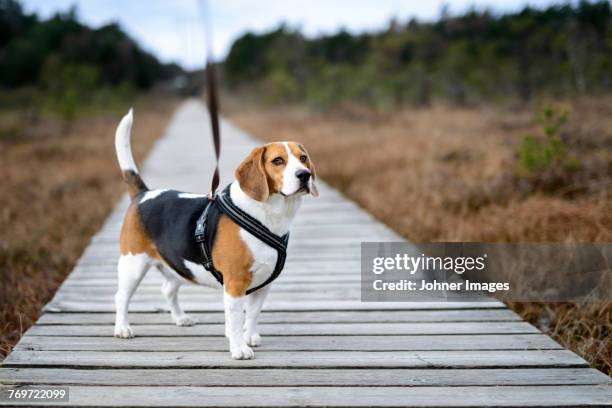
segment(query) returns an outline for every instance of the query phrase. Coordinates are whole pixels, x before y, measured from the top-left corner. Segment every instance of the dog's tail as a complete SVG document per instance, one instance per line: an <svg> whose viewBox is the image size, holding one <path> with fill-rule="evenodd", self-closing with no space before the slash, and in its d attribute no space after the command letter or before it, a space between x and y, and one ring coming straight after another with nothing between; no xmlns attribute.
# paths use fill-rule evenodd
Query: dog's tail
<svg viewBox="0 0 612 408"><path fill-rule="evenodd" d="M115 140L115 144L116 152L120 168L121 168L124 180L127 184L130 197L133 198L141 192L149 190L142 179L141 179L132 154L130 141L131 137L131 131L133 120L133 110L131 109L121 120L116 131Z"/></svg>

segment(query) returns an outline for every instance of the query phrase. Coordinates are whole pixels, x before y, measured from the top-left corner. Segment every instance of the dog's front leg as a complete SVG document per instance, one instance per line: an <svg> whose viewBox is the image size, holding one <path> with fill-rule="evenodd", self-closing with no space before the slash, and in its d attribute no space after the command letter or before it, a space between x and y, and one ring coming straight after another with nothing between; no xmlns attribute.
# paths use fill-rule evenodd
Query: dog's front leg
<svg viewBox="0 0 612 408"><path fill-rule="evenodd" d="M238 296L234 296L227 292L227 288L226 286L224 293L225 319L226 329L226 335L229 340L231 356L235 359L250 359L254 358L254 354L252 350L247 344L243 335L245 298L244 293Z"/></svg>
<svg viewBox="0 0 612 408"><path fill-rule="evenodd" d="M258 330L257 321L265 300L269 291L270 285L268 285L252 293L246 297L246 318L244 332L245 339L248 345L254 347L261 345L261 337Z"/></svg>

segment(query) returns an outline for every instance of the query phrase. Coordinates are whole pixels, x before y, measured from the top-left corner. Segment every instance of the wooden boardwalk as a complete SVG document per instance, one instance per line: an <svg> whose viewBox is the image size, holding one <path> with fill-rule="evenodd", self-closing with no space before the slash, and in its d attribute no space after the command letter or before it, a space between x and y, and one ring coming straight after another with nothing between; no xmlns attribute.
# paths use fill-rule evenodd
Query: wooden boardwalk
<svg viewBox="0 0 612 408"><path fill-rule="evenodd" d="M612 406L610 378L591 368L579 356L563 348L496 301L436 303L360 303L360 241L397 241L402 239L324 183L319 183L320 198L306 200L292 231L288 262L282 276L275 282L262 315L261 333L264 340L253 361L232 361L223 331L222 295L204 287L182 287L181 305L201 322L195 327L174 327L160 291L161 277L150 271L132 300L130 319L138 337L123 341L113 337L115 277L118 252L117 237L128 199L124 198L104 225L34 327L29 330L0 368L0 387L20 385L70 385L70 405L79 406L536 406ZM201 103L192 100L183 105L142 168L144 178L151 187L167 187L202 192L208 185L213 163L206 114ZM223 125L222 180L229 183L235 166L257 142L225 121ZM136 111L133 143L138 143L139 115Z"/></svg>

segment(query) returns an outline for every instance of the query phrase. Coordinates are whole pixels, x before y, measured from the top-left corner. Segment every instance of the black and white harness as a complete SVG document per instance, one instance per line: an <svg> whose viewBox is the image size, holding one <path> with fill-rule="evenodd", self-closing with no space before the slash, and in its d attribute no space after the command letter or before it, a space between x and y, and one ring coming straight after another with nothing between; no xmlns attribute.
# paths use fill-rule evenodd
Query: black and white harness
<svg viewBox="0 0 612 408"><path fill-rule="evenodd" d="M279 276L283 269L286 258L286 253L289 237L289 232L282 237L273 233L259 221L236 206L230 198L229 185L220 193L216 194L214 199L209 199L208 204L197 221L194 235L202 254L203 260L203 265L222 286L224 277L214 266L212 258L212 248L219 218L221 213L225 214L242 228L277 251L277 258L274 271L263 283L246 291L247 295L269 284Z"/></svg>

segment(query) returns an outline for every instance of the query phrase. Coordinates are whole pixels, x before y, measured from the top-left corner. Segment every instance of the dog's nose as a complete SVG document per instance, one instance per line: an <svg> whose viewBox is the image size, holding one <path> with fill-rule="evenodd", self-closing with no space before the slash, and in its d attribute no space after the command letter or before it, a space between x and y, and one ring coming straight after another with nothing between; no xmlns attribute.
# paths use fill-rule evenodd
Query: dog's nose
<svg viewBox="0 0 612 408"><path fill-rule="evenodd" d="M303 183L307 183L311 175L310 171L303 169L299 170L295 173L295 174L298 179Z"/></svg>

